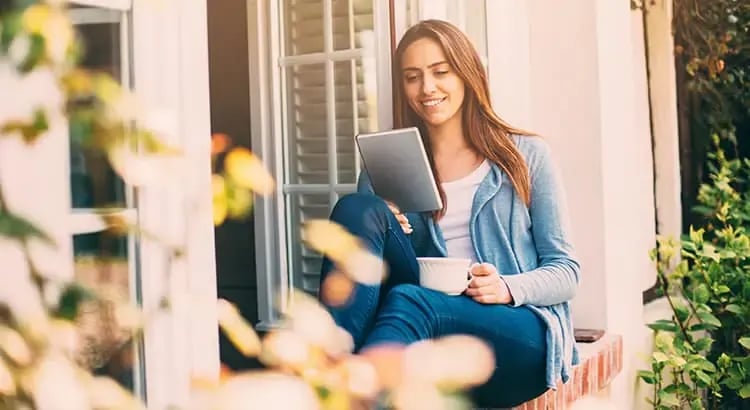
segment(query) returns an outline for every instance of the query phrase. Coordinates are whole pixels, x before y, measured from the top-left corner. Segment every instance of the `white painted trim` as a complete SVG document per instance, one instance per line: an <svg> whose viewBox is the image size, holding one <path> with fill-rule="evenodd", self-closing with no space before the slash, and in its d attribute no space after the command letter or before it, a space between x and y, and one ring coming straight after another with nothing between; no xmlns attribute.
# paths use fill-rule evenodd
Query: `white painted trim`
<svg viewBox="0 0 750 410"><path fill-rule="evenodd" d="M392 86L391 67L392 63L391 56L391 47L390 34L385 34L390 32L390 20L389 11L386 2L382 1L375 1L373 13L376 42L375 56L376 60L378 123L381 130L391 129L393 126L393 119ZM395 0L395 10L396 34L398 37L403 31L399 27L399 21L404 21L406 12L404 0ZM357 176L359 171L357 167Z"/></svg>
<svg viewBox="0 0 750 410"><path fill-rule="evenodd" d="M532 119L531 60L530 23L528 6L526 0L486 1L487 60L490 91L493 107L500 117L517 127L531 129Z"/></svg>
<svg viewBox="0 0 750 410"><path fill-rule="evenodd" d="M648 7L645 23L648 51L649 91L653 140L657 226L657 234L679 238L682 232L681 179L680 172L678 115L677 104L676 75L674 61L674 42L671 25L672 17L672 1L662 1Z"/></svg>
<svg viewBox="0 0 750 410"><path fill-rule="evenodd" d="M276 175L284 175L274 136L282 135L275 132L281 129L281 115L275 108L279 97L274 91L280 88L280 76L277 64L279 40L277 30L270 31L270 22L278 20L278 0L269 5L265 0L249 0L247 6L248 24L249 87L251 123L251 142L253 150ZM265 330L270 329L277 320L276 307L280 304L282 272L286 272L285 259L281 257L285 251L283 242L285 229L279 229L279 225L284 224L282 180L276 179L276 191L270 195L256 199L254 214L255 228L256 269L259 323L257 328Z"/></svg>
<svg viewBox="0 0 750 410"><path fill-rule="evenodd" d="M195 201L195 209L189 209L183 223L187 225L186 247L187 251L187 292L198 302L198 306L186 311L182 319L187 332L187 338L190 372L187 376L197 375L218 381L220 366L217 311L215 302L217 298L217 282L215 262L214 226L212 217L211 142L209 136L211 132L207 11L206 1L182 2L174 5L180 14L180 58L179 62L181 98L180 127L183 140L182 145L189 160L192 173L188 178L194 185L187 194L190 200Z"/></svg>
<svg viewBox="0 0 750 410"><path fill-rule="evenodd" d="M315 64L322 64L328 61L336 62L343 61L348 61L352 59L359 59L364 55L364 51L361 47L355 49L333 50L315 53L296 55L283 56L278 59L280 67Z"/></svg>
<svg viewBox="0 0 750 410"><path fill-rule="evenodd" d="M85 8L80 8L78 9L70 9L68 12L69 17L74 25L105 24L121 23L121 18L124 12L117 9Z"/></svg>
<svg viewBox="0 0 750 410"><path fill-rule="evenodd" d="M68 0L72 4L107 9L120 10L124 11L132 9L133 0Z"/></svg>
<svg viewBox="0 0 750 410"><path fill-rule="evenodd" d="M176 0L162 0L158 6L147 0L136 0L133 10L134 88L147 112L160 111L163 118L173 129L163 135L167 142L182 147L191 166L185 179L188 183L168 189L144 188L139 193L139 221L145 230L162 234L167 243L186 248L185 258L173 263L170 277L163 274L171 262L162 244L143 237L141 249L142 272L141 287L144 308L148 311L156 310L166 294L170 299L170 309L154 317L144 332L144 346L148 408L185 407L190 399L191 375L195 372L204 377L218 377L219 365L217 322L215 313L216 281L213 257L213 224L211 219L210 156L210 118L208 86L207 22L205 2L183 2Z"/></svg>

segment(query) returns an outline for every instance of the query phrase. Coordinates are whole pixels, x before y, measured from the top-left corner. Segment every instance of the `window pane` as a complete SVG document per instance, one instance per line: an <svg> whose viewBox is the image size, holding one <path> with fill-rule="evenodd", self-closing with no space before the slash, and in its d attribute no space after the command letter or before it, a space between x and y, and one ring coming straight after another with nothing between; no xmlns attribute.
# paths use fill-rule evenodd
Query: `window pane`
<svg viewBox="0 0 750 410"><path fill-rule="evenodd" d="M132 335L119 329L116 324L114 304L107 302L86 302L82 308L78 319L83 338L82 360L97 374L110 376L131 391L136 391L136 380L140 378L136 364L141 340L132 341ZM76 278L89 288L115 293L117 300L126 301L131 300L135 294L135 239L110 235L104 231L73 235ZM125 26L129 20L125 12L71 4L70 13L85 49L81 65L87 69L106 72L125 86L130 85L129 44L128 38L129 28ZM125 208L131 205L128 200L128 189L111 167L105 154L99 150L79 145L75 139L71 139L70 153L71 185L73 215L86 216L91 208Z"/></svg>
<svg viewBox="0 0 750 410"><path fill-rule="evenodd" d="M324 64L287 67L286 74L288 94L286 106L288 111L287 132L287 148L289 172L285 183L294 184L329 184L328 159L328 150L326 100L325 71Z"/></svg>
<svg viewBox="0 0 750 410"><path fill-rule="evenodd" d="M285 45L286 55L299 55L320 52L324 51L323 20L323 0L284 0L284 14L286 31L285 35L286 39Z"/></svg>
<svg viewBox="0 0 750 410"><path fill-rule="evenodd" d="M132 342L130 334L117 328L115 318L114 304L107 302L85 302L79 314L78 322L82 335L83 346L82 361L97 374L108 375L133 392L135 382L134 367L136 355L135 348L138 344ZM122 301L130 300L132 292L130 278L129 244L126 238L97 233L97 234L74 235L75 263L75 271L76 279L89 288L100 291L105 291Z"/></svg>
<svg viewBox="0 0 750 410"><path fill-rule="evenodd" d="M335 66L334 76L335 86L336 114L336 130L339 137L336 148L338 181L339 184L352 184L356 182L356 171L359 159L354 137L360 133L373 131L377 129L377 107L375 69L374 64L367 64L371 59L337 62Z"/></svg>
<svg viewBox="0 0 750 410"><path fill-rule="evenodd" d="M364 31L372 31L374 26L373 11L373 0L333 0L332 8L333 14L333 41L335 50L362 48L363 46L361 37L358 34Z"/></svg>
<svg viewBox="0 0 750 410"><path fill-rule="evenodd" d="M122 60L123 47L128 45L121 33L127 32L121 25L123 13L115 11L86 7L77 7L71 12L86 51L82 63L85 68L107 72L120 81L127 80L124 76L130 76L130 67L126 67L127 61ZM70 156L72 208L115 207L127 207L125 186L109 165L106 156L98 150L86 149L72 140Z"/></svg>
<svg viewBox="0 0 750 410"><path fill-rule="evenodd" d="M286 200L289 231L289 235L287 239L290 265L292 274L290 280L292 286L314 294L318 292L318 285L322 260L321 256L304 245L301 240L301 230L303 221L314 219L326 219L330 211L330 194L296 193L286 194Z"/></svg>

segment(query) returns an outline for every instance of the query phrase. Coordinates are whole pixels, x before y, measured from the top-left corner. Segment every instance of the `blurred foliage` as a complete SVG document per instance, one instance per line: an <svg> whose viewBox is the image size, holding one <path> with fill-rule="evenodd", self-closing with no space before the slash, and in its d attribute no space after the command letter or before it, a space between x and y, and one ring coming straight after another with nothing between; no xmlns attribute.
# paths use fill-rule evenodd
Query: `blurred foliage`
<svg viewBox="0 0 750 410"><path fill-rule="evenodd" d="M107 362L110 356L132 345L152 324L152 318L184 300L170 300L166 294L189 300L188 304L195 314L217 311L220 328L244 355L258 359L266 369L235 373L223 368L220 375L193 374L189 409L357 409L377 406L404 409L464 409L471 405L462 392L487 380L494 370L495 361L491 350L483 341L460 335L425 341L407 347L391 346L372 349L366 356L354 354L351 335L337 326L322 304L302 292L292 291L287 305L276 307L284 313L282 326L261 338L231 303L221 300L195 300L170 288L152 312L135 305L115 283L98 283L95 288L75 278L62 279L48 271L49 265L34 259L33 244L55 245L42 227L34 224L35 217L13 209L0 184L0 251L21 257L3 271L4 285L0 297L0 409L141 409L145 404L112 378L95 374L91 366ZM106 153L114 171L138 194L139 188L184 185L189 159L179 149L164 142L173 137L148 127L155 112L145 112L135 95L106 73L84 70L78 64L84 49L67 14L66 0L0 0L0 69L6 83L25 81L41 71L52 75L63 98L60 106L48 103L52 96L40 95L39 106L21 118L0 118L0 138L17 138L32 148L50 129L50 119L65 115L73 144ZM277 185L258 157L246 149L233 147L229 137L218 133L211 138L213 221L217 226L229 218L246 218L252 208L254 195L269 195ZM364 249L358 239L330 221L311 221L305 228L305 244L333 259L338 268L322 286L321 293L332 304L346 304L357 283L378 283L386 274L382 261ZM169 282L176 262L186 257L184 245L175 244L125 218L101 212L102 225L112 234L127 235L161 244L168 262L163 273ZM105 311L102 333L117 333L118 337L93 350L79 328L82 312L90 307ZM185 209L203 209L191 203Z"/></svg>
<svg viewBox="0 0 750 410"><path fill-rule="evenodd" d="M707 219L705 225L699 228L690 227L690 232L679 242L662 238L651 255L656 264L660 290L666 297L672 310L672 319L656 321L648 326L656 332L656 350L651 357L651 370L640 371L640 377L646 382L655 386L651 401L657 409L750 409L750 231L750 159L727 159L719 146L720 138L715 136L716 151L711 156L711 182L700 187L698 211Z"/></svg>

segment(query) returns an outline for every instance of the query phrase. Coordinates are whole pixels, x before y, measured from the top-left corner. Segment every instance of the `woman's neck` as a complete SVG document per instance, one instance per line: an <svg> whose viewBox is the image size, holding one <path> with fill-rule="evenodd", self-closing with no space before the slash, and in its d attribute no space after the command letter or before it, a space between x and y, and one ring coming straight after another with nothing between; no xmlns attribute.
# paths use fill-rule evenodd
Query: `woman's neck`
<svg viewBox="0 0 750 410"><path fill-rule="evenodd" d="M429 134L431 148L434 156L437 157L444 155L453 155L470 149L463 132L462 122L458 116L439 126L435 127L427 126Z"/></svg>
<svg viewBox="0 0 750 410"><path fill-rule="evenodd" d="M457 121L450 121L438 127L428 127L432 155L436 169L441 182L449 182L465 176L472 172L481 162L483 158L468 144L463 132L460 119Z"/></svg>

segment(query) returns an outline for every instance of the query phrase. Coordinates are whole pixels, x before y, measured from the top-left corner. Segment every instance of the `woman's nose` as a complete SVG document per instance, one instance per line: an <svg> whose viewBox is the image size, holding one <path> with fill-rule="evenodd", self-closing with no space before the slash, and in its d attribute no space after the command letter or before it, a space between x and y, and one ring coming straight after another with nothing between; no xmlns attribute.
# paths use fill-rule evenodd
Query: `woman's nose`
<svg viewBox="0 0 750 410"><path fill-rule="evenodd" d="M427 95L434 93L436 90L436 84L434 80L431 76L425 76L423 80L422 89L423 87L423 93Z"/></svg>

